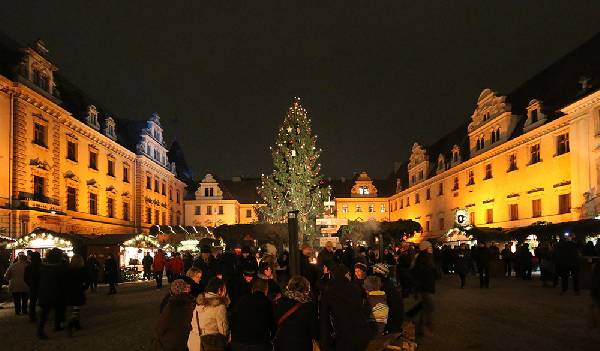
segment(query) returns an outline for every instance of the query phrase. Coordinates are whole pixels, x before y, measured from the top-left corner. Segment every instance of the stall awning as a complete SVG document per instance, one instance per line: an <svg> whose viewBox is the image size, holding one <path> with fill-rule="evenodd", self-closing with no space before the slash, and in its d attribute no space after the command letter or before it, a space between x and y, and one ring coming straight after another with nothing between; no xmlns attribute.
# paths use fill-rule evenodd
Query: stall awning
<svg viewBox="0 0 600 351"><path fill-rule="evenodd" d="M49 248L72 249L74 245L73 236L56 232L42 228L35 228L32 232L17 239L13 242L7 244L7 249L47 249Z"/></svg>

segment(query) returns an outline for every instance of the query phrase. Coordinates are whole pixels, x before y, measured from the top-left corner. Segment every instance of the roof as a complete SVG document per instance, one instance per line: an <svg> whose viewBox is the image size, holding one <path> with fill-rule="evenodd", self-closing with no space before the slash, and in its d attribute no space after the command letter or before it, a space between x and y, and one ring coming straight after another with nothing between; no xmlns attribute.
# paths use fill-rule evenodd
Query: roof
<svg viewBox="0 0 600 351"><path fill-rule="evenodd" d="M219 181L219 183L223 192L223 199L230 200L234 199L241 203L248 204L253 204L258 202L262 202L262 198L258 195L257 188L262 184L261 179L255 178L245 179L240 179Z"/></svg>
<svg viewBox="0 0 600 351"><path fill-rule="evenodd" d="M325 185L329 185L331 188L331 198L346 198L351 197L351 190L360 175L358 172L351 178L345 178L329 179L325 180ZM386 197L395 193L396 181L394 177L389 177L385 179L371 179L373 184L378 189L377 197Z"/></svg>

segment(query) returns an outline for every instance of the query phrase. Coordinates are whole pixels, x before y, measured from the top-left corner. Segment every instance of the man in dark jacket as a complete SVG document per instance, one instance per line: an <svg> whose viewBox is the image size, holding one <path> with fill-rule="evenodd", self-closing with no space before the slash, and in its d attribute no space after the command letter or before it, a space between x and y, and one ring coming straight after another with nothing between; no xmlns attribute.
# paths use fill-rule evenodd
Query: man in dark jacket
<svg viewBox="0 0 600 351"><path fill-rule="evenodd" d="M555 254L556 268L561 278L562 292L566 292L568 289L568 280L570 274L573 280L573 289L577 294L579 291L579 254L576 245L572 240L570 236L562 239L556 246Z"/></svg>
<svg viewBox="0 0 600 351"><path fill-rule="evenodd" d="M143 269L143 279L147 280L151 280L152 278L152 272L151 274L153 259L149 252L147 252L142 261Z"/></svg>
<svg viewBox="0 0 600 351"><path fill-rule="evenodd" d="M310 263L310 257L312 254L312 247L305 243L302 247L300 258L300 272L302 276L306 278L309 282L311 286L315 286L318 279L318 274L316 266Z"/></svg>
<svg viewBox="0 0 600 351"><path fill-rule="evenodd" d="M435 292L436 266L434 261L432 244L428 241L422 241L419 245L419 252L415 259L414 267L412 269L412 273L415 291L418 295L420 299L421 309L419 318L417 324L417 333L426 336L433 336L433 310L434 312L433 296Z"/></svg>
<svg viewBox="0 0 600 351"><path fill-rule="evenodd" d="M334 350L355 351L364 351L369 343L368 320L369 311L363 300L363 294L358 287L350 282L350 277L348 269L341 265L336 265L331 274L332 280L330 288L323 292L321 297L319 313L320 333L320 342L321 350L326 351Z"/></svg>
<svg viewBox="0 0 600 351"><path fill-rule="evenodd" d="M39 252L31 252L31 261L29 265L25 268L25 272L24 279L30 290L29 295L29 318L31 322L35 322L37 320L36 313L36 307L39 295L40 273L41 263L42 265L40 254Z"/></svg>
<svg viewBox="0 0 600 351"><path fill-rule="evenodd" d="M252 293L242 297L233 310L231 318L231 340L232 351L271 351L271 340L275 330L275 326L272 302L267 298L268 292L268 283L262 279L254 279L252 283Z"/></svg>
<svg viewBox="0 0 600 351"><path fill-rule="evenodd" d="M334 249L333 242L329 241L327 241L324 248L319 252L317 259L317 264L319 269L322 269L323 265L324 262L329 261L333 261L334 257Z"/></svg>
<svg viewBox="0 0 600 351"><path fill-rule="evenodd" d="M104 266L107 283L109 284L109 295L116 294L116 285L118 281L119 275L119 270L117 262L110 253L104 263Z"/></svg>
<svg viewBox="0 0 600 351"><path fill-rule="evenodd" d="M500 254L502 258L504 269L504 275L508 277L510 277L512 272L512 266L513 254L510 248L510 244L505 244L505 246L503 250L502 250Z"/></svg>
<svg viewBox="0 0 600 351"><path fill-rule="evenodd" d="M216 260L211 253L211 249L209 245L205 245L201 247L201 252L200 256L194 261L193 266L199 268L203 272L202 276L201 285L205 287L208 281L216 275Z"/></svg>
<svg viewBox="0 0 600 351"><path fill-rule="evenodd" d="M486 243L480 241L477 253L477 264L479 272L480 284L480 288L489 288L489 281L490 279L489 274L491 255Z"/></svg>
<svg viewBox="0 0 600 351"><path fill-rule="evenodd" d="M37 336L41 339L46 339L48 338L44 331L45 324L51 311L54 310L54 330L58 331L63 329L60 323L64 322L66 303L65 288L66 264L63 260L63 253L60 249L54 248L48 252L45 262L40 265L40 273L39 294L38 298L41 311L38 325Z"/></svg>

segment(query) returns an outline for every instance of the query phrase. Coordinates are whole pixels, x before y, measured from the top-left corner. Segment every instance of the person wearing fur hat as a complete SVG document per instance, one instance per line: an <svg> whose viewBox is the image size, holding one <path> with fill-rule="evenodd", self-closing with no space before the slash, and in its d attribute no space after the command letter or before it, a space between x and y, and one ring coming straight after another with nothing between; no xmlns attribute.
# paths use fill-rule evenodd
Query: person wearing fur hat
<svg viewBox="0 0 600 351"><path fill-rule="evenodd" d="M175 279L170 286L171 295L164 310L160 315L154 329L152 343L152 350L178 350L182 351L187 350L187 343L191 327L191 322L195 304L189 294L190 286L181 279Z"/></svg>
<svg viewBox="0 0 600 351"><path fill-rule="evenodd" d="M428 241L422 241L419 245L419 252L416 256L413 263L412 274L415 291L418 295L422 307L417 324L417 333L426 336L433 336L433 310L434 312L433 295L435 291L436 268L433 257L433 249L432 244Z"/></svg>
<svg viewBox="0 0 600 351"><path fill-rule="evenodd" d="M204 336L204 343L210 343L210 350L218 349L222 344L224 351L229 333L229 327L227 317L227 308L229 301L225 284L223 279L213 278L209 282L204 293L197 296L196 305L192 318L191 327L187 344L188 350L206 350L208 345L204 345L201 340Z"/></svg>
<svg viewBox="0 0 600 351"><path fill-rule="evenodd" d="M402 327L404 315L404 308L402 295L401 291L389 277L389 269L387 265L383 263L378 263L373 266L373 275L379 277L381 284L381 290L385 292L387 304L389 308L388 317L386 327L386 332L391 333L402 332Z"/></svg>

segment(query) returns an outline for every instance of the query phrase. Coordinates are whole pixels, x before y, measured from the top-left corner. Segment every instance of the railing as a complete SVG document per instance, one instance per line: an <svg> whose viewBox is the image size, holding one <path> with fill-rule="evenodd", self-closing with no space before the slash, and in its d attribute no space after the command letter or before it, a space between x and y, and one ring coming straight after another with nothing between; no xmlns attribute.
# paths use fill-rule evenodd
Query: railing
<svg viewBox="0 0 600 351"><path fill-rule="evenodd" d="M19 192L17 199L20 200L25 207L38 208L51 211L56 211L60 210L60 201L55 198L51 198L44 195L25 192Z"/></svg>

